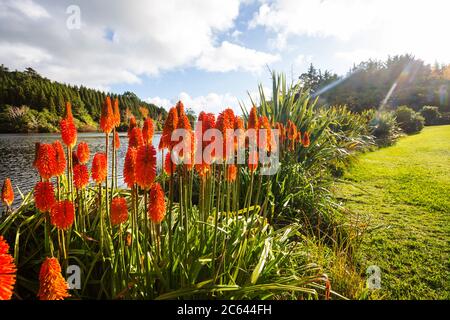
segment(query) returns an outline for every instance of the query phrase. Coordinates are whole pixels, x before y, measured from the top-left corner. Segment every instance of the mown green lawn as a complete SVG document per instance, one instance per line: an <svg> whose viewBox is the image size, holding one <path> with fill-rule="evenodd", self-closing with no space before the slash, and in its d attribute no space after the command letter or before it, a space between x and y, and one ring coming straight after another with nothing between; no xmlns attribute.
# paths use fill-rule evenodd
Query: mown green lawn
<svg viewBox="0 0 450 320"><path fill-rule="evenodd" d="M362 273L369 265L378 265L381 269L381 289L373 293L372 297L387 299L450 299L450 126L427 127L419 134L402 138L393 146L362 155L357 163L344 178L345 182L336 184L335 188L338 196L348 209L369 218L370 231L365 234L358 260Z"/></svg>

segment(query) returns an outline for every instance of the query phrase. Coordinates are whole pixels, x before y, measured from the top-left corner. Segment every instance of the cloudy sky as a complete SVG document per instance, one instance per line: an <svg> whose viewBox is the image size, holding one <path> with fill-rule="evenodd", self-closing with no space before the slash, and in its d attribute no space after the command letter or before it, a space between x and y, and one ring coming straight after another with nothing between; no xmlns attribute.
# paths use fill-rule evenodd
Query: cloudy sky
<svg viewBox="0 0 450 320"><path fill-rule="evenodd" d="M268 67L297 77L310 63L343 74L354 64L369 58L386 58L389 54L410 53L430 63L437 62L450 63L450 44L448 29L449 0L276 0L272 1L244 0L136 0L130 1L0 0L0 63L12 69L23 69L30 66L50 79L75 84L79 84L120 93L127 90L133 91L141 98L166 107L181 99L196 111L205 110L217 111L228 105L238 110L238 99L246 101L247 92L255 93L259 82L269 87Z"/></svg>

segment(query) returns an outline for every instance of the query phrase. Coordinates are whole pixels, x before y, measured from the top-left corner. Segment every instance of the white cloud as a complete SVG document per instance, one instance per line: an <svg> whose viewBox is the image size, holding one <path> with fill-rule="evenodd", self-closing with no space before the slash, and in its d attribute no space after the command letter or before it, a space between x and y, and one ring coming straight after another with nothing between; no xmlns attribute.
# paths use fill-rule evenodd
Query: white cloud
<svg viewBox="0 0 450 320"><path fill-rule="evenodd" d="M446 41L448 26L448 14L450 7L450 2L439 0L430 0L426 1L416 0L311 0L277 0L268 2L264 0L248 25L251 28L262 27L274 35L269 41L275 42L278 48L283 48L295 36L324 37L332 37L345 44L371 51L383 56L387 53L411 53L430 62L436 59L445 62L450 62L450 42Z"/></svg>
<svg viewBox="0 0 450 320"><path fill-rule="evenodd" d="M156 97L154 97L145 99L146 102L154 104L157 106L165 108L167 110L169 110L173 105L173 103L168 99L162 98L158 96Z"/></svg>
<svg viewBox="0 0 450 320"><path fill-rule="evenodd" d="M220 47L211 47L205 50L202 55L197 61L197 66L202 69L209 71L222 72L234 71L241 70L253 72L260 71L265 66L279 60L279 56L257 51L252 49L245 48L227 41L223 41Z"/></svg>
<svg viewBox="0 0 450 320"><path fill-rule="evenodd" d="M50 16L46 9L30 0L5 0L0 2L0 16L17 15L17 14L25 16L28 18L37 19L42 18L46 18L50 17Z"/></svg>
<svg viewBox="0 0 450 320"><path fill-rule="evenodd" d="M294 63L294 67L297 68L303 68L309 64L311 63L313 57L312 55L308 55L300 54L295 58Z"/></svg>
<svg viewBox="0 0 450 320"><path fill-rule="evenodd" d="M69 3L60 1L42 0L38 2L30 0L0 0L0 47L9 49L2 51L2 64L19 68L31 66L45 76L60 81L97 87L106 87L119 83L138 83L143 75L151 76L156 75L162 71L193 66L206 70L238 70L253 71L271 60L272 55L235 45L222 44L216 49L215 44L218 35L234 30L234 23L239 13L240 0L223 1L219 0L199 1L165 0L108 1L107 5L101 2L84 0L77 1L81 14L81 28L69 30L66 26L66 20L71 16L65 12ZM224 54L219 57L220 68L212 68L210 59L218 54ZM236 52L244 55L242 61L234 56ZM24 47L31 49L24 57ZM244 66L243 60L249 66Z"/></svg>

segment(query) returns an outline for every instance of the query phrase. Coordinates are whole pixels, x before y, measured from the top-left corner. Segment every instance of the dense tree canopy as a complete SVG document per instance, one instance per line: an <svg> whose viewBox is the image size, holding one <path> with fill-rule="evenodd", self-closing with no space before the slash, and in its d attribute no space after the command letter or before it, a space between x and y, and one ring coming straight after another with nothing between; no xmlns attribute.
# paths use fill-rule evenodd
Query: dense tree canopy
<svg viewBox="0 0 450 320"><path fill-rule="evenodd" d="M441 112L450 112L450 104L448 96L450 90L450 65L442 65L436 64L432 66L410 55L391 56L385 61L369 60L353 67L346 76L339 76L328 71L322 72L311 65L307 72L301 74L299 78L305 88L311 90L312 94L320 95L321 102L331 105L346 105L353 110L357 111L384 106L396 107L402 105L407 105L418 111L425 105L437 106Z"/></svg>
<svg viewBox="0 0 450 320"><path fill-rule="evenodd" d="M102 104L108 94L114 99L118 97L123 123L127 120L126 114L133 113L139 120L141 116L140 107L147 108L149 116L156 120L165 119L166 111L162 108L142 101L133 92L125 92L120 95L87 88L83 86L73 86L52 81L40 75L31 68L27 68L23 71L10 71L4 65L0 65L0 131L6 132L15 131L57 131L57 124L64 111L65 101L71 101L73 108L73 113L77 120L78 127L82 130L95 130L100 114Z"/></svg>

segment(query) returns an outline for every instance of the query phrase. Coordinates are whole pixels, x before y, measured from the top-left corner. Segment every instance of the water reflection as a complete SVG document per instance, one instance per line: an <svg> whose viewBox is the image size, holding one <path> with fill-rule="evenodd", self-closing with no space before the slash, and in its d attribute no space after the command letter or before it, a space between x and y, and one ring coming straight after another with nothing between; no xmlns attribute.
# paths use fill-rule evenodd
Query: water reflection
<svg viewBox="0 0 450 320"><path fill-rule="evenodd" d="M0 134L0 184L2 184L5 178L10 177L14 188L16 205L20 203L20 194L17 189L18 187L22 193L26 193L33 189L35 184L39 178L37 171L31 166L34 159L35 142L50 143L60 138L60 134ZM98 133L78 133L78 142L84 141L88 143L91 153L91 162L95 152L104 151L105 143L105 138L104 134ZM120 147L118 151L118 180L119 186L123 186L123 165L126 153L128 142L126 133L120 133ZM159 143L160 138L160 134L156 134L153 138L153 144L156 148ZM161 153L157 152L157 163L159 169L161 166ZM88 164L90 169L91 163Z"/></svg>

